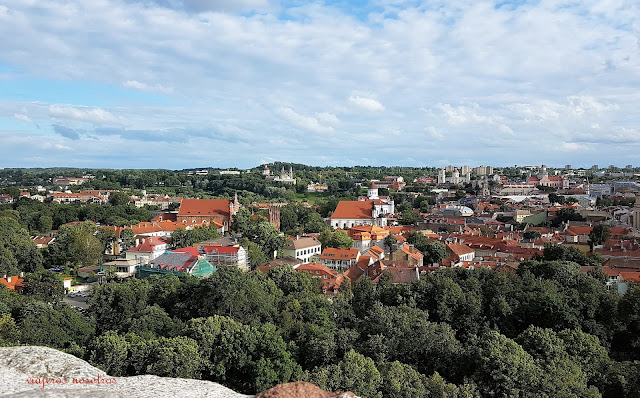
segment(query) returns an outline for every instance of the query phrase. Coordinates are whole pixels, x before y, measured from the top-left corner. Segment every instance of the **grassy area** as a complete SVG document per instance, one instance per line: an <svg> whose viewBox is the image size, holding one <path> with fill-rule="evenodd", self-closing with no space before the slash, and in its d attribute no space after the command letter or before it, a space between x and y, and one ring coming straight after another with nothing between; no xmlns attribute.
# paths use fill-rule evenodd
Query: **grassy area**
<svg viewBox="0 0 640 398"><path fill-rule="evenodd" d="M329 194L318 192L308 192L304 193L297 193L295 196L297 202L307 202L311 205L315 205L317 200L320 199L330 196Z"/></svg>

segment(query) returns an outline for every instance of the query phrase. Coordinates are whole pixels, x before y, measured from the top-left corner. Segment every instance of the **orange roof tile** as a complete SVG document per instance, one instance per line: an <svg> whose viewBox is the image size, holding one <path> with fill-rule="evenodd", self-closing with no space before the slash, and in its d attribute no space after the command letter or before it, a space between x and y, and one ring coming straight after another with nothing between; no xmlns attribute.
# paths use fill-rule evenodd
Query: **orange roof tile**
<svg viewBox="0 0 640 398"><path fill-rule="evenodd" d="M218 215L229 216L231 200L221 199L183 199L177 216L188 216L196 215L205 216Z"/></svg>
<svg viewBox="0 0 640 398"><path fill-rule="evenodd" d="M472 253L476 252L465 244L457 243L447 243L447 248L451 250L455 255L459 256L471 253Z"/></svg>
<svg viewBox="0 0 640 398"><path fill-rule="evenodd" d="M365 201L340 201L334 212L330 218L333 219L372 219L373 204L372 201L367 200Z"/></svg>
<svg viewBox="0 0 640 398"><path fill-rule="evenodd" d="M9 290L14 290L18 291L22 289L24 286L24 278L23 278L19 276L11 276L4 278L0 278L0 283L4 284Z"/></svg>

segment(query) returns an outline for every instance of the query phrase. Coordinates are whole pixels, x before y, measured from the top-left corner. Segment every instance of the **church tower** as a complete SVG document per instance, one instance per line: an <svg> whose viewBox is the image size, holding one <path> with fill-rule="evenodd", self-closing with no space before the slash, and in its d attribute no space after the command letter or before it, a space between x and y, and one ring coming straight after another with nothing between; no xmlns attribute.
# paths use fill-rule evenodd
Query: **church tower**
<svg viewBox="0 0 640 398"><path fill-rule="evenodd" d="M376 185L373 181L368 189L367 197L371 200L376 199L380 198L379 197L379 193L377 185Z"/></svg>
<svg viewBox="0 0 640 398"><path fill-rule="evenodd" d="M438 181L437 179L438 184L445 184L446 180L446 172L444 168L442 168L439 170L438 177Z"/></svg>

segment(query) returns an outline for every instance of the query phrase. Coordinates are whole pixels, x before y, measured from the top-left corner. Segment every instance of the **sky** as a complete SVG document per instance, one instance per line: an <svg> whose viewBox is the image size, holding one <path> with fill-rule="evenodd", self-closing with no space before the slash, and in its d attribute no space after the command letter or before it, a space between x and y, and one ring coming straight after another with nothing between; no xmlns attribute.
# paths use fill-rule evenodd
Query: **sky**
<svg viewBox="0 0 640 398"><path fill-rule="evenodd" d="M321 166L381 165L393 166L508 165L640 166L640 2L633 0L550 0L528 1L439 0L427 1L395 0L349 1L251 0L0 0L0 167L166 168L227 167L248 168L278 160Z"/></svg>

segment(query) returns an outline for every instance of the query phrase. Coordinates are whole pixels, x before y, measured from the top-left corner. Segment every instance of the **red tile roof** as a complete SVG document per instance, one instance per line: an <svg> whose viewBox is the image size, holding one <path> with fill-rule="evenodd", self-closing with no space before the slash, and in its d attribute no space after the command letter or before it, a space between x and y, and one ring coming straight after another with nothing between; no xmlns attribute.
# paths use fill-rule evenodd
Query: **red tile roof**
<svg viewBox="0 0 640 398"><path fill-rule="evenodd" d="M367 200L365 201L340 201L334 212L330 218L333 219L372 219L373 203L372 201Z"/></svg>
<svg viewBox="0 0 640 398"><path fill-rule="evenodd" d="M138 246L130 248L127 252L132 252L132 253L136 252L143 253L151 253L157 250L156 246L166 245L167 242L158 237L147 237L149 238L144 238Z"/></svg>
<svg viewBox="0 0 640 398"><path fill-rule="evenodd" d="M229 216L231 200L222 199L183 199L180 206L178 216L188 216L192 215L207 216L218 215Z"/></svg>
<svg viewBox="0 0 640 398"><path fill-rule="evenodd" d="M0 278L0 283L4 284L9 290L13 290L20 291L24 286L24 280L22 277L18 276L11 276L4 278Z"/></svg>
<svg viewBox="0 0 640 398"><path fill-rule="evenodd" d="M359 256L359 251L353 248L349 249L335 248L325 248L322 252L320 259L343 260L354 260Z"/></svg>
<svg viewBox="0 0 640 398"><path fill-rule="evenodd" d="M592 231L593 227L589 226L575 226L571 225L566 229L565 233L568 235L573 235L571 236L580 235L588 235Z"/></svg>
<svg viewBox="0 0 640 398"><path fill-rule="evenodd" d="M473 253L476 251L469 247L464 244L458 243L447 243L447 248L451 250L455 255L460 256L471 253Z"/></svg>

